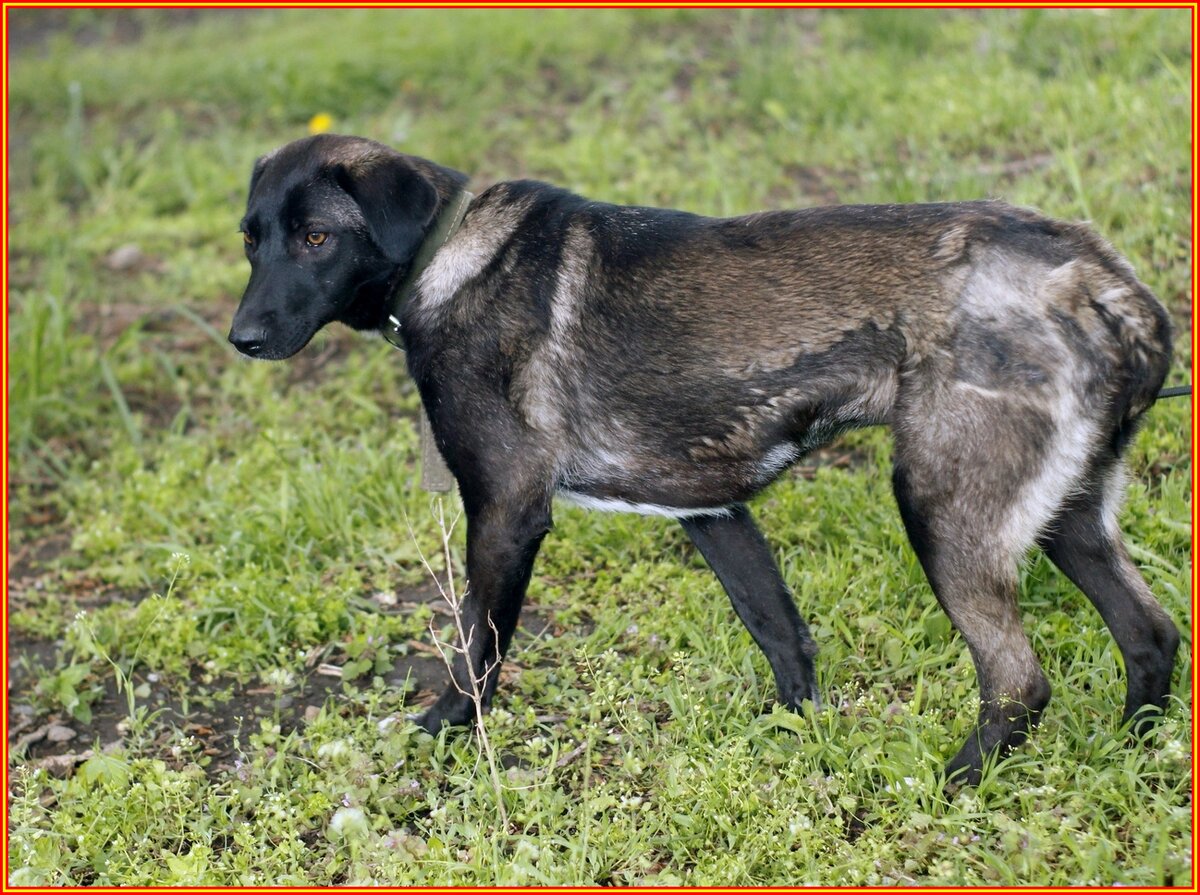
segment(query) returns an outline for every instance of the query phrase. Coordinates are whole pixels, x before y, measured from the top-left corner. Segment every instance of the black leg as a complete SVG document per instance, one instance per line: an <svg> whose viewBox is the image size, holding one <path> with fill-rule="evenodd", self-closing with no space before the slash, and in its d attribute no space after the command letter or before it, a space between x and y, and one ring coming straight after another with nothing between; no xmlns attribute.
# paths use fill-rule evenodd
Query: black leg
<svg viewBox="0 0 1200 895"><path fill-rule="evenodd" d="M775 676L781 702L794 710L806 699L818 704L813 663L816 647L804 622L800 616L779 571L770 548L744 505L735 505L728 516L703 516L681 519L683 527L715 573L729 596L736 612L768 659Z"/></svg>
<svg viewBox="0 0 1200 895"><path fill-rule="evenodd" d="M1144 707L1160 710L1166 705L1179 637L1178 630L1156 600L1124 548L1115 518L1105 512L1105 504L1114 507L1123 476L1117 474L1096 476L1090 487L1067 504L1041 542L1048 556L1096 606L1122 653L1127 675L1127 693L1123 720L1128 721ZM1132 730L1139 736L1147 732L1156 712L1140 715Z"/></svg>
<svg viewBox="0 0 1200 895"><path fill-rule="evenodd" d="M467 529L467 590L462 602L462 623L468 642L467 656L460 652L453 663L451 684L418 723L434 734L445 726L471 723L476 713L472 694L478 690L484 707L489 705L497 683L501 662L513 635L538 548L550 525L549 505L520 509L493 504L487 504L473 511L468 510Z"/></svg>

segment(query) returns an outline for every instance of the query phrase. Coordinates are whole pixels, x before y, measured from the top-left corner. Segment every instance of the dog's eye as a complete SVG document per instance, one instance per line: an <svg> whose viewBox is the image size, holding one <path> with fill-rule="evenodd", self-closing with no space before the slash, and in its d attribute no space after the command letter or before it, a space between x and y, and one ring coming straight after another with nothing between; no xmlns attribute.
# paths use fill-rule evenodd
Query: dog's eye
<svg viewBox="0 0 1200 895"><path fill-rule="evenodd" d="M248 233L244 231L242 233L245 245L248 246L254 246L254 240L252 236Z"/></svg>
<svg viewBox="0 0 1200 895"><path fill-rule="evenodd" d="M329 235L327 232L310 232L306 234L306 243L312 247L318 247L325 243Z"/></svg>

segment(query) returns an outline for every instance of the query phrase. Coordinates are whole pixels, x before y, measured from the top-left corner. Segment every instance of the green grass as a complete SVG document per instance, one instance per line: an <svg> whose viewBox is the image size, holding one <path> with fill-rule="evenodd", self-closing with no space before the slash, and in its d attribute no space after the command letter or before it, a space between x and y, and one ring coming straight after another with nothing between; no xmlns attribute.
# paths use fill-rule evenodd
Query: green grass
<svg viewBox="0 0 1200 895"><path fill-rule="evenodd" d="M222 340L247 273L236 229L252 160L328 112L339 131L371 136L472 173L478 186L507 177L540 177L600 198L725 214L830 201L914 201L995 196L1097 224L1176 314L1180 334L1173 383L1190 381L1189 39L1186 11L810 11L776 12L281 11L212 16L169 30L143 11L151 36L124 44L105 10L72 14L102 44L78 48L63 34L12 56L9 339L11 557L9 629L33 650L16 701L76 728L79 766L57 777L31 754L11 753L10 863L12 883L150 885L331 884L1190 884L1191 860L1190 412L1186 401L1155 406L1132 452L1133 481L1123 519L1134 556L1185 636L1171 710L1152 738L1132 746L1117 728L1123 692L1122 664L1095 610L1041 557L1022 570L1026 625L1056 693L1039 732L971 789L945 794L939 774L974 720L976 686L968 653L939 610L904 537L890 490L888 439L878 431L845 440L855 464L778 482L754 506L817 640L826 708L802 718L773 708L770 671L680 528L664 520L592 515L560 505L530 586L527 621L487 729L508 770L497 793L472 736L428 737L401 720L412 695L387 677L440 618L426 609L383 613L372 596L428 586L418 557L440 543L427 496L416 487L415 392L390 348L331 331L287 365L241 363ZM167 703L221 708L230 686L277 692L277 710L227 726L227 755L205 755L203 737L158 709ZM316 658L353 669L320 711L294 724L283 699ZM112 736L92 717L120 680L126 724ZM134 269L111 270L105 260L128 242L143 252Z"/></svg>

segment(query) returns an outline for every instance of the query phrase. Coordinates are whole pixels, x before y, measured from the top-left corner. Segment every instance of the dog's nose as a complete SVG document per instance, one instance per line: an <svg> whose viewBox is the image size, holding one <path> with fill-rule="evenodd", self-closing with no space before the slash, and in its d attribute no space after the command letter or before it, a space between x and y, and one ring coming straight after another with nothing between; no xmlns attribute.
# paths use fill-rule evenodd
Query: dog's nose
<svg viewBox="0 0 1200 895"><path fill-rule="evenodd" d="M253 328L237 329L231 330L228 337L231 344L242 354L253 357L262 352L266 339L266 330L258 326Z"/></svg>

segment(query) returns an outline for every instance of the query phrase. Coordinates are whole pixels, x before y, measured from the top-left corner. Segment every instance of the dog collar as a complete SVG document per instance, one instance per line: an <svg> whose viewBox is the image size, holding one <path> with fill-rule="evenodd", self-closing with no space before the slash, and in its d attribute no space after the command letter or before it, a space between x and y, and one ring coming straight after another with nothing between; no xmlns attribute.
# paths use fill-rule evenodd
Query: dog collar
<svg viewBox="0 0 1200 895"><path fill-rule="evenodd" d="M470 191L462 190L451 199L418 249L405 277L392 294L387 318L381 329L382 336L396 348L404 349L402 334L402 310L414 291L417 280L430 263L436 253L457 231L474 196Z"/></svg>

